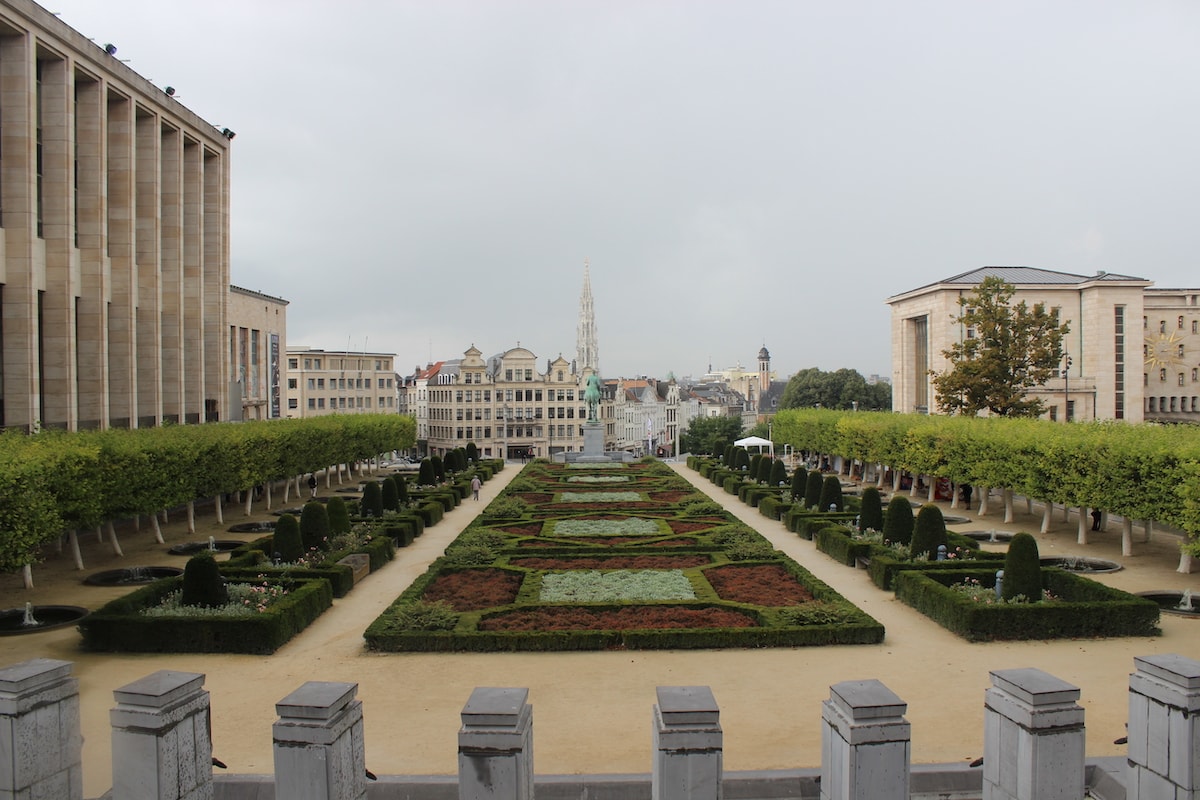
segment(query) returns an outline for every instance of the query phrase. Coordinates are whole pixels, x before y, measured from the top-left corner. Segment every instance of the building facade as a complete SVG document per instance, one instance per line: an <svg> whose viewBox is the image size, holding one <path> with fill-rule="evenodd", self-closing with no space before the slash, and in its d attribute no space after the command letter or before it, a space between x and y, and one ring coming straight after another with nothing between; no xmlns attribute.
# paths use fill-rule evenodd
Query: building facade
<svg viewBox="0 0 1200 800"><path fill-rule="evenodd" d="M1042 398L1050 419L1200 422L1200 329L1199 290L1157 290L1144 278L1103 273L1088 276L1024 267L988 267L964 273L890 298L892 320L893 411L935 413L938 406L931 373L940 373L952 366L943 351L974 334L957 321L962 312L958 299L969 295L986 276L997 276L1015 287L1012 303L1043 304L1069 326L1062 368L1057 377L1029 393Z"/></svg>
<svg viewBox="0 0 1200 800"><path fill-rule="evenodd" d="M286 395L286 416L290 418L307 418L331 414L372 413L398 413L397 378L394 369L395 354L358 351L332 351L296 346L287 348Z"/></svg>
<svg viewBox="0 0 1200 800"><path fill-rule="evenodd" d="M226 305L230 275L229 229L230 131L216 129L117 59L114 47L94 43L30 0L8 0L0 6L0 207L0 375L0 426L14 429L139 427L230 418Z"/></svg>
<svg viewBox="0 0 1200 800"><path fill-rule="evenodd" d="M281 417L288 403L287 383L284 367L284 355L286 351L286 312L288 301L272 296L231 285L227 309L230 371L229 380L230 392L229 401L230 419L239 420L277 419Z"/></svg>

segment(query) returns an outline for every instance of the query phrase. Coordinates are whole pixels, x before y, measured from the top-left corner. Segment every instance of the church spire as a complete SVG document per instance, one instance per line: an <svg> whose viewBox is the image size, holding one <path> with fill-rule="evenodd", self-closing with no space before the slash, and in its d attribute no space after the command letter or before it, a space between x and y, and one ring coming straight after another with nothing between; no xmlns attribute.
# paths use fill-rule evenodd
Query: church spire
<svg viewBox="0 0 1200 800"><path fill-rule="evenodd" d="M580 310L577 331L577 366L580 371L590 367L595 373L599 374L599 364L597 336L592 294L590 283L590 263L585 259L585 265L583 285L580 298Z"/></svg>

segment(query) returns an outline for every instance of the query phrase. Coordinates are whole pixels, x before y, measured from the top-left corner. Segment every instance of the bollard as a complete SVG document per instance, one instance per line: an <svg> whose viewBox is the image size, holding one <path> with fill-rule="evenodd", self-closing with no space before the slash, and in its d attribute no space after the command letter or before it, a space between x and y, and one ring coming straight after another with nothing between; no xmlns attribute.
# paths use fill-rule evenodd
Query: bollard
<svg viewBox="0 0 1200 800"><path fill-rule="evenodd" d="M60 660L37 658L0 669L0 766L0 798L49 798L75 800L82 798L82 739L80 725L78 680L70 675L72 663Z"/></svg>
<svg viewBox="0 0 1200 800"><path fill-rule="evenodd" d="M719 709L710 688L706 686L668 686L655 688L658 702L653 709L653 734L654 762L652 766L652 800L720 800L723 796L723 734L719 721Z"/></svg>
<svg viewBox="0 0 1200 800"><path fill-rule="evenodd" d="M527 702L529 689L476 687L461 712L462 725L458 734L459 800L533 800L532 706Z"/></svg>
<svg viewBox="0 0 1200 800"><path fill-rule="evenodd" d="M273 724L275 787L275 798L291 800L361 800L366 797L365 756L362 703L355 699L357 683L309 681L275 704L279 719Z"/></svg>
<svg viewBox="0 0 1200 800"><path fill-rule="evenodd" d="M1130 678L1128 741L1127 797L1131 800L1148 800L1165 797L1175 800L1200 800L1200 726L1196 715L1200 710L1200 662L1175 654L1135 657L1135 671Z"/></svg>
<svg viewBox="0 0 1200 800"><path fill-rule="evenodd" d="M830 698L822 704L821 800L905 800L909 797L911 725L903 716L908 705L878 680L840 682L830 688Z"/></svg>
<svg viewBox="0 0 1200 800"><path fill-rule="evenodd" d="M113 691L117 706L110 711L112 746L113 800L201 800L212 797L212 759L209 693L203 689L204 674L161 670Z"/></svg>
<svg viewBox="0 0 1200 800"><path fill-rule="evenodd" d="M991 671L992 685L985 693L985 710L983 784L983 800L1077 800L1084 796L1084 709L1075 702L1081 693L1078 688L1040 670L1027 668Z"/></svg>

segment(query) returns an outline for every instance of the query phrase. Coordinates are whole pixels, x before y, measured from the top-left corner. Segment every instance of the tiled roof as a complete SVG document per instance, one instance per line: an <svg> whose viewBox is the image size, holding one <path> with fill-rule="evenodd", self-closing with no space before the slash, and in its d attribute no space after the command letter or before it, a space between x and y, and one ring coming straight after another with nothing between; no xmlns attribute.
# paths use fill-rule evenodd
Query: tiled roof
<svg viewBox="0 0 1200 800"><path fill-rule="evenodd" d="M1011 285L1075 285L1100 281L1118 282L1127 281L1150 283L1148 279L1132 276L1102 272L1092 275L1084 275L1024 266L985 266L900 293L895 297L921 292L926 289L941 285L977 286L986 277L998 277Z"/></svg>

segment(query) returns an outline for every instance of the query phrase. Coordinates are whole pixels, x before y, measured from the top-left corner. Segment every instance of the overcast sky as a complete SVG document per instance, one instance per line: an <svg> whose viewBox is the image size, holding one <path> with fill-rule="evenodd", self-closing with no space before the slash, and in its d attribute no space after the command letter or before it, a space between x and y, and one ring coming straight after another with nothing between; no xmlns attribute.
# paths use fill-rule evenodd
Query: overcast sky
<svg viewBox="0 0 1200 800"><path fill-rule="evenodd" d="M590 261L603 376L700 375L709 367L752 366L763 344L781 378L806 367L890 374L889 296L983 265L1025 265L1084 274L1104 271L1146 277L1161 287L1200 286L1200 3L1191 0L740 2L437 0L398 2L350 0L56 0L47 6L84 35L118 45L118 57L214 125L233 129L232 282L288 300L288 344L397 353L397 371L460 355L473 343L489 356L521 343L543 359L574 356L584 261Z"/></svg>

